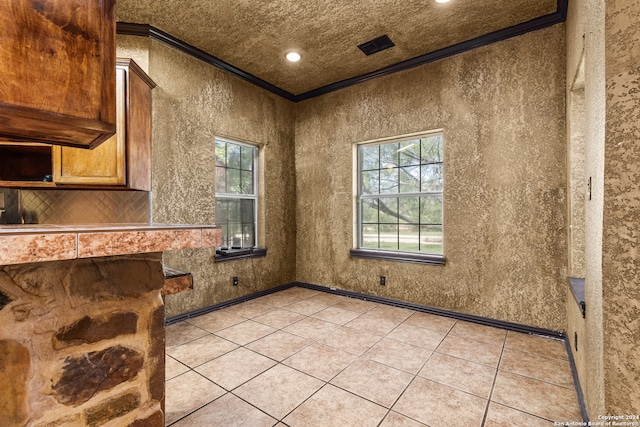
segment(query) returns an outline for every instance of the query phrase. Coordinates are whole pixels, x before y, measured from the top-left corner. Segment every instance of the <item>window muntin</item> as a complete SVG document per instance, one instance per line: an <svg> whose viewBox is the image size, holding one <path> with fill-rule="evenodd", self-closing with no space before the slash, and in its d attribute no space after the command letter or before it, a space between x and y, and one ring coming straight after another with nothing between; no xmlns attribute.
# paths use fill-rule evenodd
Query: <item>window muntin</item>
<svg viewBox="0 0 640 427"><path fill-rule="evenodd" d="M416 252L430 254L443 254L443 195L444 183L443 176L444 138L441 132L403 140L383 143L363 144L358 147L358 240L359 248L404 252Z"/></svg>
<svg viewBox="0 0 640 427"><path fill-rule="evenodd" d="M257 151L257 147L223 138L215 137L215 166L216 224L222 227L222 247L231 248L251 248L257 246Z"/></svg>

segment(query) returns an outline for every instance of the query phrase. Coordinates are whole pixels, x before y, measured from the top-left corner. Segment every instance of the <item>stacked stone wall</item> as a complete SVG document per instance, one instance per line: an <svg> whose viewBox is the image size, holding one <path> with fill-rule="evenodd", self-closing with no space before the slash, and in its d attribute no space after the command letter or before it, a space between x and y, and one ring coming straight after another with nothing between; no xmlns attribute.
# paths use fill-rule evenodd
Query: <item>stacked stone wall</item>
<svg viewBox="0 0 640 427"><path fill-rule="evenodd" d="M160 253L135 256L109 257L5 266L0 266L0 392L0 423L4 427L63 427L111 425L143 427L155 427L164 425L163 405L164 397L164 306L160 293L164 280Z"/></svg>

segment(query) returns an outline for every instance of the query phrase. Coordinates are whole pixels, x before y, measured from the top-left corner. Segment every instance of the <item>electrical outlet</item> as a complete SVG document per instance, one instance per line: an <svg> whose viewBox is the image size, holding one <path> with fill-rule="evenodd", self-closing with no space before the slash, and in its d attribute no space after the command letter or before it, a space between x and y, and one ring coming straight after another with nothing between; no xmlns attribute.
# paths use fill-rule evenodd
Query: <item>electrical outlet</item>
<svg viewBox="0 0 640 427"><path fill-rule="evenodd" d="M233 286L237 286L239 281L237 276L234 276L233 279Z"/></svg>
<svg viewBox="0 0 640 427"><path fill-rule="evenodd" d="M386 284L386 276L380 276L380 284L381 286L385 286Z"/></svg>

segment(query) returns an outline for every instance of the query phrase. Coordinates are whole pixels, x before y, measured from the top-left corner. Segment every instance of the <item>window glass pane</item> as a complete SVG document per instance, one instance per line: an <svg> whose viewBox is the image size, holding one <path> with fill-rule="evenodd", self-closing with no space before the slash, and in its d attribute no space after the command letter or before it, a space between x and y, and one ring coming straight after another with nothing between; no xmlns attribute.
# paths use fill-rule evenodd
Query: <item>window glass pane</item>
<svg viewBox="0 0 640 427"><path fill-rule="evenodd" d="M226 143L225 143L221 141L216 141L215 148L215 162L216 166L226 166Z"/></svg>
<svg viewBox="0 0 640 427"><path fill-rule="evenodd" d="M412 140L410 141L399 142L399 154L400 166L420 165L420 140Z"/></svg>
<svg viewBox="0 0 640 427"><path fill-rule="evenodd" d="M241 212L239 217L241 222L246 223L254 223L254 200L244 199L239 201L240 203L240 210Z"/></svg>
<svg viewBox="0 0 640 427"><path fill-rule="evenodd" d="M441 254L443 249L442 236L443 210L443 151L444 139L442 134L436 134L427 137L383 144L358 147L359 184L359 196L375 196L375 199L361 197L358 211L360 228L360 246L366 248L378 248L382 250L420 252Z"/></svg>
<svg viewBox="0 0 640 427"><path fill-rule="evenodd" d="M242 223L242 247L245 248L254 247L255 237L254 222L248 223Z"/></svg>
<svg viewBox="0 0 640 427"><path fill-rule="evenodd" d="M216 205L215 218L216 224L221 226L222 238L222 246L227 246L229 241L228 235L229 235L228 225L229 213L229 204L227 200L218 198L216 201Z"/></svg>
<svg viewBox="0 0 640 427"><path fill-rule="evenodd" d="M369 248L378 248L378 232L379 226L376 224L363 224L361 228L362 243L362 247Z"/></svg>
<svg viewBox="0 0 640 427"><path fill-rule="evenodd" d="M379 237L380 241L379 248L383 249L398 250L398 225L386 224L381 224L379 227Z"/></svg>
<svg viewBox="0 0 640 427"><path fill-rule="evenodd" d="M361 215L362 223L378 223L378 199L363 199L361 205Z"/></svg>
<svg viewBox="0 0 640 427"><path fill-rule="evenodd" d="M360 150L362 161L362 170L366 170L379 169L379 146L361 146Z"/></svg>
<svg viewBox="0 0 640 427"><path fill-rule="evenodd" d="M400 223L407 223L418 224L420 215L419 214L419 197L400 197L399 200L399 215L398 215Z"/></svg>
<svg viewBox="0 0 640 427"><path fill-rule="evenodd" d="M230 232L231 246L237 248L242 246L242 224L237 222L230 222L229 225Z"/></svg>
<svg viewBox="0 0 640 427"><path fill-rule="evenodd" d="M240 157L241 147L235 144L227 143L227 165L229 168L233 168L240 169Z"/></svg>
<svg viewBox="0 0 640 427"><path fill-rule="evenodd" d="M442 226L421 226L420 251L423 252L441 254L443 253L443 230Z"/></svg>
<svg viewBox="0 0 640 427"><path fill-rule="evenodd" d="M420 224L442 224L442 195L435 195L433 196L425 196L420 198L421 207L420 218Z"/></svg>
<svg viewBox="0 0 640 427"><path fill-rule="evenodd" d="M241 177L239 169L226 169L227 181L227 185L226 192L230 194L242 194L241 187L240 177Z"/></svg>
<svg viewBox="0 0 640 427"><path fill-rule="evenodd" d="M399 191L404 193L415 192L420 192L420 166L414 166L410 167L405 167L399 168L400 182L400 186Z"/></svg>
<svg viewBox="0 0 640 427"><path fill-rule="evenodd" d="M250 171L240 171L241 179L240 194L253 194L254 190L253 173Z"/></svg>
<svg viewBox="0 0 640 427"><path fill-rule="evenodd" d="M429 164L421 166L422 192L439 192L443 191L443 164Z"/></svg>
<svg viewBox="0 0 640 427"><path fill-rule="evenodd" d="M224 247L228 247L232 244L229 238L229 233L228 224L226 223L219 223L217 224L221 226L222 239L221 246Z"/></svg>
<svg viewBox="0 0 640 427"><path fill-rule="evenodd" d="M251 147L241 146L241 160L240 165L241 169L246 170L253 170L254 148Z"/></svg>
<svg viewBox="0 0 640 427"><path fill-rule="evenodd" d="M398 166L398 143L392 143L380 145L380 168L393 168Z"/></svg>
<svg viewBox="0 0 640 427"><path fill-rule="evenodd" d="M239 222L241 213L240 208L240 200L234 199L228 199L229 213L229 222Z"/></svg>
<svg viewBox="0 0 640 427"><path fill-rule="evenodd" d="M229 198L219 197L219 193L256 195L255 174L256 167L255 160L257 148L243 145L230 143L216 138L215 145L216 174L215 178L216 202L216 223L222 227L223 235L222 246L233 247L253 247L256 243L256 219L255 214L257 201L255 199Z"/></svg>
<svg viewBox="0 0 640 427"><path fill-rule="evenodd" d="M398 198L379 198L379 223L398 223Z"/></svg>
<svg viewBox="0 0 640 427"><path fill-rule="evenodd" d="M368 171L362 172L361 178L362 180L362 194L379 194L379 184L380 170L374 170L372 171Z"/></svg>
<svg viewBox="0 0 640 427"><path fill-rule="evenodd" d="M218 198L216 201L215 220L218 225L221 225L228 222L229 214L229 209L227 200L225 199Z"/></svg>
<svg viewBox="0 0 640 427"><path fill-rule="evenodd" d="M420 246L419 225L399 225L399 250L410 251L418 251Z"/></svg>
<svg viewBox="0 0 640 427"><path fill-rule="evenodd" d="M444 162L443 149L443 135L435 135L421 139L421 163L440 162Z"/></svg>
<svg viewBox="0 0 640 427"><path fill-rule="evenodd" d="M215 171L215 191L217 192L226 193L226 170L224 167L220 167L216 166Z"/></svg>
<svg viewBox="0 0 640 427"><path fill-rule="evenodd" d="M399 188L398 177L398 168L392 168L388 169L384 169L380 171L380 193L383 194L393 193L397 193Z"/></svg>

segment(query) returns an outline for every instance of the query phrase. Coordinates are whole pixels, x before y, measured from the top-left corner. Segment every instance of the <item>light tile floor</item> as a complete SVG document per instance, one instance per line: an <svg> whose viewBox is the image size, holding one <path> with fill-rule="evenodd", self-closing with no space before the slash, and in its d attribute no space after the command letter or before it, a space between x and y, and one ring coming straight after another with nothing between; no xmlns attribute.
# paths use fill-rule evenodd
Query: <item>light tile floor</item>
<svg viewBox="0 0 640 427"><path fill-rule="evenodd" d="M538 426L553 425L553 421L580 421L580 414L564 343L556 340L516 333L442 317L297 287L273 294L169 326L167 330L166 369L166 424L177 427L194 426L367 427Z"/></svg>

